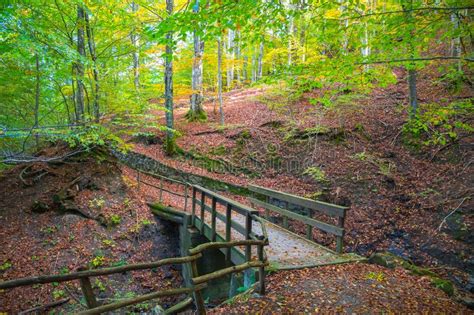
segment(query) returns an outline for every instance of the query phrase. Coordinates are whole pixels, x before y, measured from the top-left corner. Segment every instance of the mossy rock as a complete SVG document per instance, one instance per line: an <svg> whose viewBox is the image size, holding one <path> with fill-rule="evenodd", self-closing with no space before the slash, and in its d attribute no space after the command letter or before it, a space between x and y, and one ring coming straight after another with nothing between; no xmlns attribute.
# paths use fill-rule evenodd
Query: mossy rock
<svg viewBox="0 0 474 315"><path fill-rule="evenodd" d="M433 284L436 288L440 289L450 296L453 296L455 292L455 289L453 284L451 281L442 279L440 278L435 277L431 279L432 286Z"/></svg>
<svg viewBox="0 0 474 315"><path fill-rule="evenodd" d="M380 265L389 268L401 267L407 270L411 271L411 273L416 275L429 277L433 286L440 289L446 293L451 296L455 293L455 289L453 283L448 280L440 278L436 273L432 271L427 268L423 268L415 265L414 264L395 255L387 252L382 253L378 253L372 254L369 259L369 263Z"/></svg>

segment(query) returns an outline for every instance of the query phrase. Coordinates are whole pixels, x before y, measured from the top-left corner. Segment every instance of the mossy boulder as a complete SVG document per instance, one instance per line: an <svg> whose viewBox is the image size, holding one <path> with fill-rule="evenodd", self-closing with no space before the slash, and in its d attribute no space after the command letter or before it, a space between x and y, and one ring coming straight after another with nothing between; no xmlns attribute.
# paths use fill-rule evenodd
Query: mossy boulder
<svg viewBox="0 0 474 315"><path fill-rule="evenodd" d="M455 292L455 288L452 282L448 280L440 278L439 275L432 271L427 268L423 268L416 265L400 257L388 252L384 252L382 253L378 253L372 254L369 258L369 263L375 264L389 268L401 267L407 270L411 271L411 273L416 275L429 277L433 286L442 290L451 297Z"/></svg>

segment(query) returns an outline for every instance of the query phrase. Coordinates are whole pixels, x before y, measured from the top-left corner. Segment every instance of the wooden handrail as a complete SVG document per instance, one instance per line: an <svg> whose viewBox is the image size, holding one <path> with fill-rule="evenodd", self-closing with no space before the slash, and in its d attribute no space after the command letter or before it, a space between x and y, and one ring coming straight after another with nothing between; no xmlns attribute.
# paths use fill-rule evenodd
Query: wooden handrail
<svg viewBox="0 0 474 315"><path fill-rule="evenodd" d="M348 208L346 207L314 200L289 194L267 188L254 185L249 185L248 188L253 192L270 197L291 203L298 206L311 209L322 212L330 216L335 217L345 217L346 211Z"/></svg>
<svg viewBox="0 0 474 315"><path fill-rule="evenodd" d="M161 297L168 296L183 294L187 294L204 289L207 285L206 283L202 283L192 288L181 288L165 290L155 292L151 293L128 299L123 300L89 309L85 311L78 313L80 315L90 315L99 314L111 311L131 305L137 304L142 302Z"/></svg>
<svg viewBox="0 0 474 315"><path fill-rule="evenodd" d="M251 268L259 268L259 290L262 295L265 291L264 278L264 268L267 264L266 260L263 255L263 246L268 245L268 240L239 240L241 241L223 242L214 242L202 244L194 248L189 250L189 256L165 259L154 262L136 264L117 267L105 268L93 270L84 270L64 275L53 275L24 278L0 282L0 289L5 289L29 285L76 280L80 280L82 289L89 309L78 314L99 314L111 311L131 305L165 296L194 293L199 314L205 314L205 310L204 301L199 291L207 287L207 282L229 274L242 271ZM193 286L185 288L179 288L159 291L112 303L106 305L98 306L89 279L91 277L100 276L129 271L148 269L173 264L185 264L191 264L192 268L192 278ZM237 246L250 246L257 245L258 260L254 261L248 261L243 264L226 268L207 274L199 276L197 269L197 259L201 258L203 251L214 248L229 248ZM170 314L184 308L190 304L191 300L187 298L164 312Z"/></svg>
<svg viewBox="0 0 474 315"><path fill-rule="evenodd" d="M100 276L138 270L151 269L166 265L187 263L196 260L203 255L197 252L195 255L182 257L168 258L154 262L132 264L123 266L80 271L63 275L54 275L30 277L0 282L0 289L4 289L37 284L43 284L55 282L64 282L83 278Z"/></svg>

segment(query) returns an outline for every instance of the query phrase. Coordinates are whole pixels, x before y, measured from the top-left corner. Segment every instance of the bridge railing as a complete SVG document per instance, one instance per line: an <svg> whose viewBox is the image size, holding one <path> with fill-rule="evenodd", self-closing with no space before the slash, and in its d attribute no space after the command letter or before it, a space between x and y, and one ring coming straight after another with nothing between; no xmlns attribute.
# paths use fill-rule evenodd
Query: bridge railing
<svg viewBox="0 0 474 315"><path fill-rule="evenodd" d="M265 275L264 268L268 264L263 254L263 247L269 243L263 240L241 240L230 242L216 242L206 243L189 250L189 255L184 257L169 258L153 262L140 263L108 268L104 268L92 270L80 270L73 273L57 275L47 275L17 279L0 282L0 289L2 290L25 286L72 281L79 280L82 292L84 296L88 309L79 313L83 315L88 314L100 314L161 297L185 294L190 295L194 293L196 307L199 314L205 314L206 311L203 298L200 292L202 289L206 288L209 281L234 273L240 272L252 268L259 268L259 283L258 290L261 295L265 294ZM192 275L192 284L188 287L183 287L172 289L158 291L104 305L100 305L95 296L90 279L92 277L102 276L133 271L150 269L175 264L190 264ZM214 248L230 248L243 245L248 246L257 246L258 255L256 260L250 260L242 264L222 269L208 274L198 275L197 261L202 255L203 251ZM173 314L188 307L192 303L193 299L189 297L164 311L167 314Z"/></svg>
<svg viewBox="0 0 474 315"><path fill-rule="evenodd" d="M264 225L258 219L258 211L240 203L225 197L207 189L197 185L192 185L192 206L191 219L192 225L197 227L204 234L205 223L206 221L205 213L207 212L211 214L210 223L211 233L210 237L211 241L215 241L217 234L217 220L222 221L225 225L225 229L224 238L226 242L232 241L232 229L241 234L245 240L259 240L268 239ZM253 221L262 226L262 233L265 235L258 235L252 231ZM250 246L246 246L245 253L245 258L248 262L251 257L251 250ZM244 220L243 225L232 218L237 214L243 216ZM218 204L225 207L225 213L220 213L217 209ZM226 254L227 259L230 259L230 248ZM210 205L206 204L206 200L210 200ZM201 222L198 227L197 219Z"/></svg>
<svg viewBox="0 0 474 315"><path fill-rule="evenodd" d="M204 234L205 222L205 213L208 212L211 216L211 233L210 238L211 242L216 242L217 233L217 219L225 223L225 231L224 240L228 242L232 240L232 230L236 231L242 235L244 240L268 240L268 235L266 230L265 223L260 219L258 211L198 185L194 185L157 174L141 170L136 170L138 174L136 178L138 185L144 184L159 190L159 201L162 202L163 198L163 191L176 196L184 198L184 212L188 211L188 201L189 197L192 205L191 214L191 225L199 229L202 234ZM143 178L143 174L160 180L159 186L149 182ZM233 219L232 213L242 215L245 219L245 224L243 225ZM182 193L168 189L165 184L175 184L181 187ZM258 235L252 231L253 222L255 222L261 227L262 235ZM248 246L245 251L245 257L247 261L250 259L251 252ZM217 210L217 205L223 205L226 209L224 214ZM230 260L231 250L227 249L226 258ZM211 200L211 205L206 204L206 200ZM189 194L190 190L193 193Z"/></svg>
<svg viewBox="0 0 474 315"><path fill-rule="evenodd" d="M189 193L191 189L191 185L189 183L177 180L172 179L161 175L141 170L136 170L137 174L136 178L138 185L143 184L155 188L159 190L159 202L161 203L163 199L163 191L173 195L184 198L184 207L183 209L186 213L188 206L188 200L190 196ZM160 180L159 186L151 183L144 179L143 178L142 174L150 176ZM168 187L164 184L176 184L177 186L181 186L184 193L182 193L165 188Z"/></svg>
<svg viewBox="0 0 474 315"><path fill-rule="evenodd" d="M347 208L342 206L309 199L266 188L254 185L248 185L249 190L262 197L266 201L250 197L248 199L252 205L260 207L265 209L265 218L269 219L270 215L270 211L275 212L283 217L283 228L289 229L288 219L296 220L306 225L306 237L313 242L313 228L317 228L336 237L336 252L343 253L343 238L345 233L344 224ZM314 219L312 215L316 212L322 213L337 220L337 224L333 224ZM290 210L291 206L300 208L307 214L305 215ZM271 201L279 201L277 206Z"/></svg>

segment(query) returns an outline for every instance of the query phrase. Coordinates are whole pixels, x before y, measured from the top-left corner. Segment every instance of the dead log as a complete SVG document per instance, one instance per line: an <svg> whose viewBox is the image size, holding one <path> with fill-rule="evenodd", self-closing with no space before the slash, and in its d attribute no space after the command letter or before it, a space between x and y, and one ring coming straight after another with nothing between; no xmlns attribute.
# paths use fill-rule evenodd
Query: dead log
<svg viewBox="0 0 474 315"><path fill-rule="evenodd" d="M61 300L49 303L45 305L39 306L32 308L26 310L18 313L20 315L22 315L30 313L37 312L41 313L46 311L50 309L64 304L69 302L70 298L66 298Z"/></svg>

